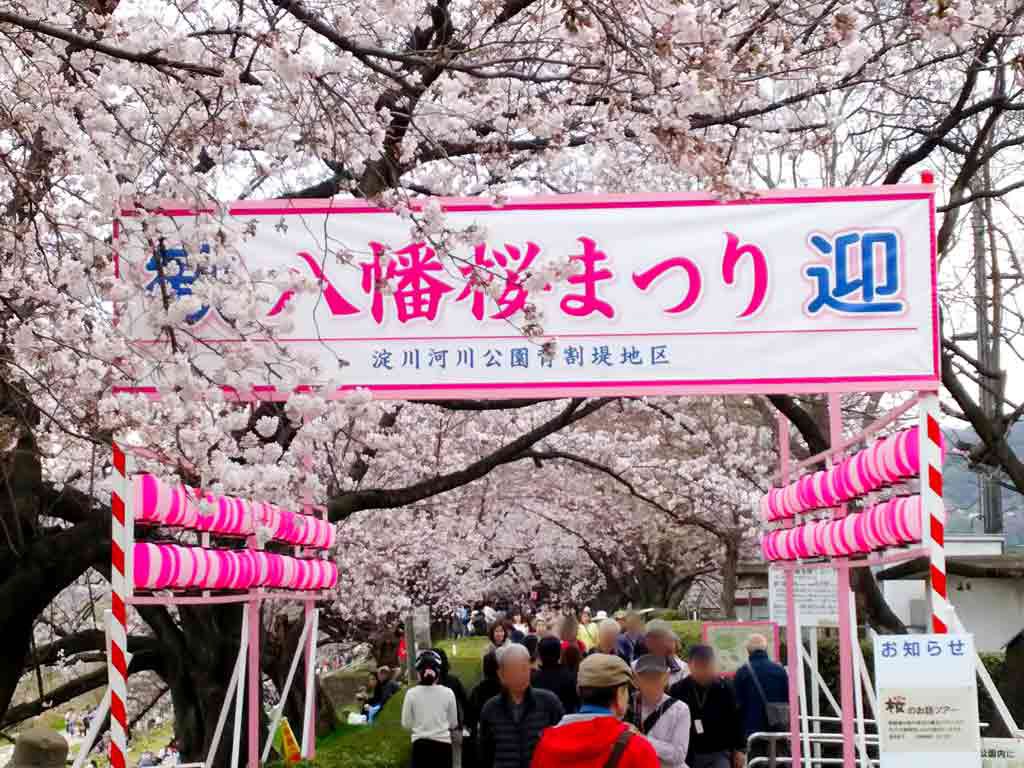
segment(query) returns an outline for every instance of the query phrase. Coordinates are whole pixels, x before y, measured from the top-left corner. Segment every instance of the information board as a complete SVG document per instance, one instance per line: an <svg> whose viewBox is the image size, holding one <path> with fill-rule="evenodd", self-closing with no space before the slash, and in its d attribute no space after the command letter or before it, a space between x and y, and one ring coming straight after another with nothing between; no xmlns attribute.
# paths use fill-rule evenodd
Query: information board
<svg viewBox="0 0 1024 768"><path fill-rule="evenodd" d="M771 659L779 661L778 626L772 622L705 622L702 627L703 642L713 648L720 668L724 675L732 675L748 661L747 642L752 635L757 634L764 636L769 642L768 653Z"/></svg>
<svg viewBox="0 0 1024 768"><path fill-rule="evenodd" d="M838 627L838 598L837 571L830 568L796 570L795 575L795 596L799 611L799 622L801 626L812 627ZM787 626L786 575L784 569L773 566L769 568L769 607L771 620L781 626Z"/></svg>
<svg viewBox="0 0 1024 768"><path fill-rule="evenodd" d="M976 658L972 635L891 635L876 636L874 653L877 690L881 768L982 768L976 677Z"/></svg>

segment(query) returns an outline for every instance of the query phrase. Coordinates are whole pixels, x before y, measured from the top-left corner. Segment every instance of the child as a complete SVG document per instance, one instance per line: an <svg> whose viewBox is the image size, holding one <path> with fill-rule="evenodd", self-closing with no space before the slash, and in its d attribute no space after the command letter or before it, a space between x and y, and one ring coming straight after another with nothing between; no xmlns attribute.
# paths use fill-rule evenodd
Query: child
<svg viewBox="0 0 1024 768"><path fill-rule="evenodd" d="M403 702L402 727L411 732L412 744L412 759L411 768L451 768L453 755L452 744L452 731L460 726L455 696L451 689L439 684L442 661L435 651L427 650L420 654L415 665L420 684L409 689Z"/></svg>

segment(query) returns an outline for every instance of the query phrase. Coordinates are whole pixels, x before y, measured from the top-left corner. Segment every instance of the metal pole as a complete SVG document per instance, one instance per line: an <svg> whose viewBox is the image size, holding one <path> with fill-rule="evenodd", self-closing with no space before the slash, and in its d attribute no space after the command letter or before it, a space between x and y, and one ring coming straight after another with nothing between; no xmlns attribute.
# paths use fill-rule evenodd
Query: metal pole
<svg viewBox="0 0 1024 768"><path fill-rule="evenodd" d="M949 626L946 570L944 543L945 523L945 513L943 497L943 470L940 446L941 434L939 423L939 399L936 393L929 393L922 397L920 404L919 450L920 460L920 493L922 501L922 529L923 539L928 548L930 561L929 576L930 588L928 592L931 606L931 625L934 634L946 634Z"/></svg>
<svg viewBox="0 0 1024 768"><path fill-rule="evenodd" d="M837 569L837 591L840 630L840 697L842 713L843 753L843 768L856 768L854 723L853 714L854 702L851 636L850 618L852 601L849 563L846 558L839 558L834 562ZM838 445L842 439L842 423L841 400L839 393L829 393L828 403L830 434L830 445ZM837 510L837 516L842 517L846 512L845 505L841 505ZM840 456L834 454L831 458L831 463L835 463Z"/></svg>
<svg viewBox="0 0 1024 768"><path fill-rule="evenodd" d="M857 625L855 601L850 600L850 609L851 644L853 651L852 658L854 670L853 676L856 708L856 723L861 755L866 755L866 729L865 724L861 674L863 661L861 657Z"/></svg>
<svg viewBox="0 0 1024 768"><path fill-rule="evenodd" d="M801 764L800 722L801 710L800 668L801 664L801 644L795 595L795 570L788 567L785 572L787 607L787 656L790 716L790 742L793 767L800 768ZM789 420L780 413L777 420L781 477L784 485L788 481L790 457L789 434ZM786 524L792 525L791 521Z"/></svg>
<svg viewBox="0 0 1024 768"><path fill-rule="evenodd" d="M242 719L246 698L244 694L245 688L245 673L248 641L249 637L248 624L249 620L248 603L242 606L242 623L240 635L239 664L239 672L235 692L235 716L232 741L231 760L230 764L231 768L238 768L238 761L240 749Z"/></svg>
<svg viewBox="0 0 1024 768"><path fill-rule="evenodd" d="M797 665L799 700L802 720L801 725L801 731L803 738L802 754L807 755L810 760L811 746L810 729L808 719L808 714L806 680L804 673L804 666L802 662L802 657L804 652L803 641L803 629L799 626L800 619L799 606L796 606L794 613L798 625L797 640L800 644Z"/></svg>
<svg viewBox="0 0 1024 768"><path fill-rule="evenodd" d="M318 631L318 610L314 607L314 603L311 599L305 606L306 619L310 622L310 632L306 640L305 663L306 667L305 703L303 729L303 742L302 757L306 760L311 760L315 757L316 689L316 647Z"/></svg>
<svg viewBox="0 0 1024 768"><path fill-rule="evenodd" d="M982 201L978 200L972 206L973 249L974 253L977 357L980 364L979 374L979 405L987 418L996 419L1001 413L1001 406L997 394L1000 384L998 376L989 375L998 373L998 338L993 342L991 335L988 309L989 299L985 214ZM1000 486L993 477L981 471L978 476L979 484L979 504L985 533L990 534L1002 533L1003 529Z"/></svg>
<svg viewBox="0 0 1024 768"><path fill-rule="evenodd" d="M248 721L247 733L248 749L248 768L258 768L260 762L259 743L262 714L262 697L260 643L261 622L260 617L260 597L252 596L246 605L248 628Z"/></svg>
<svg viewBox="0 0 1024 768"><path fill-rule="evenodd" d="M810 627L810 663L812 672L811 679L811 687L812 697L811 701L812 729L815 737L821 734L821 724L819 719L821 711L819 677L817 673L819 666L819 631L818 626ZM821 761L821 745L815 741L813 748L813 756L815 761Z"/></svg>

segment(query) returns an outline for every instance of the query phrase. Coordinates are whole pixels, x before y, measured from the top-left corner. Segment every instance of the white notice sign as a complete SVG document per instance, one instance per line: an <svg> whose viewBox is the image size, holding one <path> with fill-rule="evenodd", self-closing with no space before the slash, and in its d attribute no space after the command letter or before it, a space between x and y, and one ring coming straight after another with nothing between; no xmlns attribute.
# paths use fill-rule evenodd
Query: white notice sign
<svg viewBox="0 0 1024 768"><path fill-rule="evenodd" d="M1024 768L1024 741L1012 739L984 738L982 742L982 768Z"/></svg>
<svg viewBox="0 0 1024 768"><path fill-rule="evenodd" d="M877 686L881 768L982 768L976 680L976 659L972 635L900 635L876 637L874 654Z"/></svg>
<svg viewBox="0 0 1024 768"><path fill-rule="evenodd" d="M799 622L801 626L814 627L814 626L833 627L838 625L837 581L837 572L829 567L819 569L797 570L795 576L795 596L799 611ZM781 626L787 626L787 607L785 570L775 567L769 567L769 607L771 620Z"/></svg>

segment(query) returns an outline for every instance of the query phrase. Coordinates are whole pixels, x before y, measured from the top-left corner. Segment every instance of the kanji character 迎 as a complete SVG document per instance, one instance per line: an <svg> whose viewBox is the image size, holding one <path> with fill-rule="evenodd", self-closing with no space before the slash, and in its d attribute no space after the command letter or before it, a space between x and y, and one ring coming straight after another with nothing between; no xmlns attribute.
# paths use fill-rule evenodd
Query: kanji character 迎
<svg viewBox="0 0 1024 768"><path fill-rule="evenodd" d="M901 293L900 241L897 233L892 231L870 231L866 232L844 232L831 237L815 233L807 239L812 249L829 263L805 266L804 274L815 282L815 293L805 309L813 316L826 309L842 314L897 314L903 312L906 303L895 298ZM877 269L876 248L881 246L881 270ZM892 301L879 301L879 297L893 297Z"/></svg>

